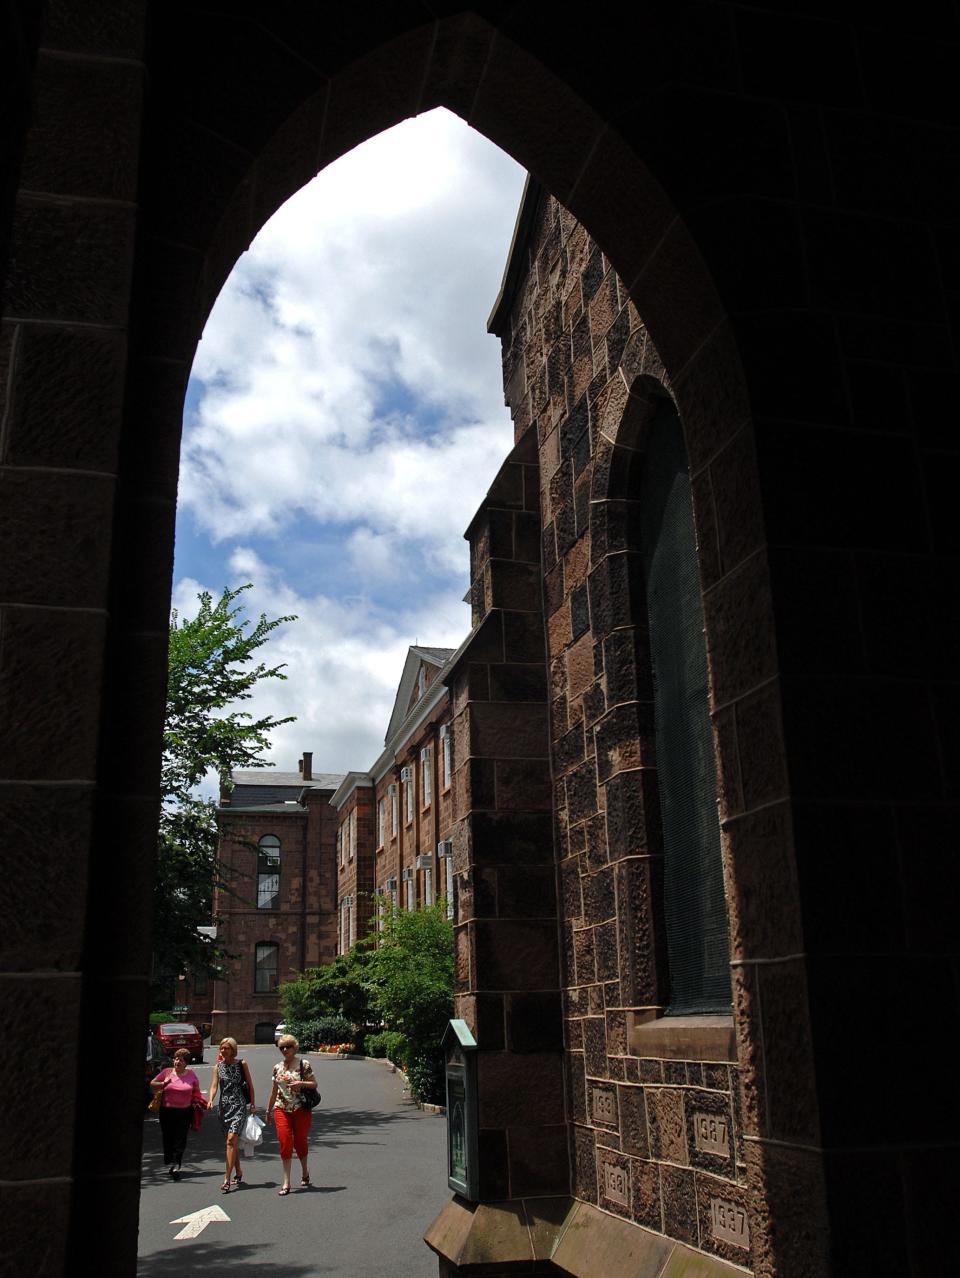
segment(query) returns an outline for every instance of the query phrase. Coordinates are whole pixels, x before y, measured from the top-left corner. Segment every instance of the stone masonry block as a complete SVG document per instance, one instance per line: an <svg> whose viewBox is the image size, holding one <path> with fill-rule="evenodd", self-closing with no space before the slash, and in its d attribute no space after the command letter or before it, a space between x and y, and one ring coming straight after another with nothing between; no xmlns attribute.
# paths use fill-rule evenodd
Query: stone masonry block
<svg viewBox="0 0 960 1278"><path fill-rule="evenodd" d="M9 381L4 367L0 366L0 397L8 404L3 436L3 462L14 465L113 472L116 462L126 341L118 333L23 324L10 331L15 334Z"/></svg>

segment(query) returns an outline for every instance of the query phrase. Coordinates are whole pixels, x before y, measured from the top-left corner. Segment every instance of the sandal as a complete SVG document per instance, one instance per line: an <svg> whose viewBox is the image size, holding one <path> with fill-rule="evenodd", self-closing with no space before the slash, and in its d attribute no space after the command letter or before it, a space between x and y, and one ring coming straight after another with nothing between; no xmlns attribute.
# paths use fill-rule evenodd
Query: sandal
<svg viewBox="0 0 960 1278"><path fill-rule="evenodd" d="M289 1186L285 1187L281 1187L278 1191L278 1196L285 1196L290 1194L291 1190Z"/></svg>
<svg viewBox="0 0 960 1278"><path fill-rule="evenodd" d="M302 1187L310 1187L311 1184L309 1175L304 1175L300 1183Z"/></svg>
<svg viewBox="0 0 960 1278"><path fill-rule="evenodd" d="M233 1173L235 1174L233 1178L236 1185L238 1186L242 1184L243 1176L242 1171Z"/></svg>
<svg viewBox="0 0 960 1278"><path fill-rule="evenodd" d="M220 1191L223 1193L229 1193L231 1190L231 1184L229 1180L224 1180L220 1187Z"/></svg>

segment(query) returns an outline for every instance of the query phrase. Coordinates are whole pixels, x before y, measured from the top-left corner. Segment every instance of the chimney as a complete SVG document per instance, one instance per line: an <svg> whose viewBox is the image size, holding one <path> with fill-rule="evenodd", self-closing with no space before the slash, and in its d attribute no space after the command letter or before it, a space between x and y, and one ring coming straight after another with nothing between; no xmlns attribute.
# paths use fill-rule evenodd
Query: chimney
<svg viewBox="0 0 960 1278"><path fill-rule="evenodd" d="M304 752L301 762L301 769L303 780L307 781L312 780L312 752Z"/></svg>
<svg viewBox="0 0 960 1278"><path fill-rule="evenodd" d="M303 757L298 760L298 770L301 776L303 775L304 765Z"/></svg>

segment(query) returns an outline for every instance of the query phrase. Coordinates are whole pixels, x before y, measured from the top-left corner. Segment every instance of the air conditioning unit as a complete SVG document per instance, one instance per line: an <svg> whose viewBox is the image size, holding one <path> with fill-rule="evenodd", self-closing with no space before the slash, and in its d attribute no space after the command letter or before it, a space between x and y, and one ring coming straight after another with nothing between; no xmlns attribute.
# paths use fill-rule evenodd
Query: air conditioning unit
<svg viewBox="0 0 960 1278"><path fill-rule="evenodd" d="M387 792L391 797L397 793L397 783L390 783L387 788Z"/></svg>
<svg viewBox="0 0 960 1278"><path fill-rule="evenodd" d="M414 876L414 872L412 868L408 867L402 870L401 878L404 882L412 880Z"/></svg>
<svg viewBox="0 0 960 1278"><path fill-rule="evenodd" d="M385 891L383 886L377 886L374 890L374 896L380 898L384 897Z"/></svg>
<svg viewBox="0 0 960 1278"><path fill-rule="evenodd" d="M400 778L402 783L409 783L413 781L413 768L409 766L406 766L401 769Z"/></svg>
<svg viewBox="0 0 960 1278"><path fill-rule="evenodd" d="M453 857L453 844L451 840L443 840L437 843L437 854L440 859Z"/></svg>
<svg viewBox="0 0 960 1278"><path fill-rule="evenodd" d="M430 854L419 854L416 859L416 868L419 870L432 868L433 864L433 856Z"/></svg>
<svg viewBox="0 0 960 1278"><path fill-rule="evenodd" d="M387 891L391 892L395 892L397 889L397 878L392 878L387 881L385 886Z"/></svg>
<svg viewBox="0 0 960 1278"><path fill-rule="evenodd" d="M429 761L430 755L430 747L424 747L420 752L420 758L422 763L426 765Z"/></svg>
<svg viewBox="0 0 960 1278"><path fill-rule="evenodd" d="M341 905L350 908L353 904L353 898L350 896L346 896L342 898Z"/></svg>
<svg viewBox="0 0 960 1278"><path fill-rule="evenodd" d="M451 734L449 724L442 724L439 730L439 735L441 742L449 738Z"/></svg>

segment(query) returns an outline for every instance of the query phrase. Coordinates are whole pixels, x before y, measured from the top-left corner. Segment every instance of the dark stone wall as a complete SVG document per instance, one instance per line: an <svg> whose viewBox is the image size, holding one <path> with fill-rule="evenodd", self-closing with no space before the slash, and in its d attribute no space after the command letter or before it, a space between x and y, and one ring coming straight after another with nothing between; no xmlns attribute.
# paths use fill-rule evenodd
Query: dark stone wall
<svg viewBox="0 0 960 1278"><path fill-rule="evenodd" d="M536 381L538 419L588 403L599 357L615 361L630 298L660 360L686 432L695 489L726 843L739 1069L752 1081L745 1160L756 1218L752 1259L757 1273L925 1272L940 1267L950 1219L940 1189L956 1159L957 1099L939 1059L957 1057L957 556L954 488L960 262L955 228L957 12L948 6L885 15L858 5L592 4L581 25L546 19L542 5L371 5L354 15L281 2L271 5L49 1L34 64L35 7L5 4L1 46L14 71L3 83L0 261L6 260L0 370L0 836L28 867L4 904L3 1024L15 1047L38 1022L63 1028L65 1076L86 1085L105 1008L118 1037L116 1120L95 1152L74 1137L76 1106L65 1084L54 1128L9 1133L24 1155L10 1189L11 1253L52 1274L94 1242L105 1270L133 1272L141 1120L136 1086L149 967L149 925L180 418L192 351L220 284L267 215L328 161L398 120L442 102L521 160L592 240L583 277L593 295L571 331L569 405L557 393L557 366ZM564 579L546 636L571 688L597 684L573 631L627 590L607 563L574 564L584 525L583 432L570 425L548 511ZM565 742L564 801L589 822L593 791ZM515 567L490 584L503 611L514 609L525 574ZM680 1164L669 1175L674 1208L695 1172ZM911 1080L909 1104L892 1098L891 1080ZM484 750L497 712L471 729ZM557 600L556 568L544 562L548 599Z"/></svg>

